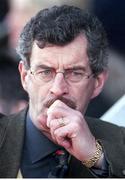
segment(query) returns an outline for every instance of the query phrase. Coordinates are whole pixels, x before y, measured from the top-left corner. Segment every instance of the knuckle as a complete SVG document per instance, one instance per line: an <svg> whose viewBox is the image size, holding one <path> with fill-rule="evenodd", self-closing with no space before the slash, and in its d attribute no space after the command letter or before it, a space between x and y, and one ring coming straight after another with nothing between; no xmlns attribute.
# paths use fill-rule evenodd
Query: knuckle
<svg viewBox="0 0 125 180"><path fill-rule="evenodd" d="M77 123L81 121L82 120L83 122L83 114L82 116L81 112L76 112L73 119L74 119L74 122L78 122Z"/></svg>
<svg viewBox="0 0 125 180"><path fill-rule="evenodd" d="M77 122L73 122L72 125L73 130L75 130L79 129L79 124Z"/></svg>
<svg viewBox="0 0 125 180"><path fill-rule="evenodd" d="M53 121L51 120L49 124L50 128L54 127L53 126Z"/></svg>
<svg viewBox="0 0 125 180"><path fill-rule="evenodd" d="M57 136L55 137L59 139L61 136L61 131L57 129L54 131L54 135Z"/></svg>
<svg viewBox="0 0 125 180"><path fill-rule="evenodd" d="M60 100L56 100L53 104L52 106L54 107L59 105L61 102Z"/></svg>

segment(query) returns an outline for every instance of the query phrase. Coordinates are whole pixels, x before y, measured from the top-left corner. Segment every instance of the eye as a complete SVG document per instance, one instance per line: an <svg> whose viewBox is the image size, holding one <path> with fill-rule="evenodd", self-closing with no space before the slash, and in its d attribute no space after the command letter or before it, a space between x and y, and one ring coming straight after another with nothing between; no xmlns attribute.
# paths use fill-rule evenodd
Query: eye
<svg viewBox="0 0 125 180"><path fill-rule="evenodd" d="M36 73L38 74L36 75L40 76L45 77L53 75L52 74L52 70L48 69L44 69L46 70L42 70Z"/></svg>
<svg viewBox="0 0 125 180"><path fill-rule="evenodd" d="M83 76L84 74L84 72L80 70L73 70L71 74L75 76Z"/></svg>

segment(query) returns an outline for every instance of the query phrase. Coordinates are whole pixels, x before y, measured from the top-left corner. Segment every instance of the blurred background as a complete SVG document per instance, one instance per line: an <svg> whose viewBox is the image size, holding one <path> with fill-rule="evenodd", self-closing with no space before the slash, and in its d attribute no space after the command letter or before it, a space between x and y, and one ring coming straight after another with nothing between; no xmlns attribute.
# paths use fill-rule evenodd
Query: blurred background
<svg viewBox="0 0 125 180"><path fill-rule="evenodd" d="M35 15L37 11L43 8L50 7L56 5L68 4L77 6L81 8L87 8L97 15L102 22L107 33L109 42L109 72L110 72L108 81L107 82L102 93L95 99L91 102L89 106L86 115L96 117L101 117L108 110L121 98L122 98L125 93L125 69L124 71L125 63L125 6L125 1L123 0L65 0L1 0L0 13L0 53L6 50L5 54L7 53L13 55L19 61L14 52L14 48L16 47L19 35L25 23L29 20L31 16ZM123 116L123 122L125 125L125 120Z"/></svg>

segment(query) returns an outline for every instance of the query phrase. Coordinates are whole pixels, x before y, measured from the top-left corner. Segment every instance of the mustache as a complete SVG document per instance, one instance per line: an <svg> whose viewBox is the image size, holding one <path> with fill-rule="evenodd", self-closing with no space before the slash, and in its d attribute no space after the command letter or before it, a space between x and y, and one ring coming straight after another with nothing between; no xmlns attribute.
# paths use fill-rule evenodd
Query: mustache
<svg viewBox="0 0 125 180"><path fill-rule="evenodd" d="M61 101L71 108L74 109L76 109L76 105L75 102L70 99L68 99L64 97L53 97L55 98L51 98L47 100L44 104L45 107L49 108L56 100L60 100Z"/></svg>

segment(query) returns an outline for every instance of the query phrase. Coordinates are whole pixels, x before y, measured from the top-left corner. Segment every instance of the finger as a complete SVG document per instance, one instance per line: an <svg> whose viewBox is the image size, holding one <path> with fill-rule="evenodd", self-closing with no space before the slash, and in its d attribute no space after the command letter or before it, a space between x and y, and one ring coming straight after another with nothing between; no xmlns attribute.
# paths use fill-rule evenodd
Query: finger
<svg viewBox="0 0 125 180"><path fill-rule="evenodd" d="M56 119L52 119L49 124L50 131L52 139L56 141L56 139L54 135L54 131L58 128L60 127L59 124L58 120Z"/></svg>
<svg viewBox="0 0 125 180"><path fill-rule="evenodd" d="M52 108L49 108L47 112L47 127L51 128L50 127L50 122L54 119L58 119L62 117L63 115L62 116L63 112L61 112L61 110L57 108L56 108L52 110L49 110Z"/></svg>
<svg viewBox="0 0 125 180"><path fill-rule="evenodd" d="M69 123L65 120L67 119L65 119L62 117L63 118L55 119L51 120L49 125L50 127L50 131L52 138L56 139L55 138L54 131L57 129L67 125Z"/></svg>
<svg viewBox="0 0 125 180"><path fill-rule="evenodd" d="M72 109L64 103L59 100L57 100L48 108L47 113L48 117L50 115L52 115L54 119L56 118L60 118L62 116L67 116L69 113L70 111L70 114L74 112L74 110Z"/></svg>
<svg viewBox="0 0 125 180"><path fill-rule="evenodd" d="M64 127L61 127L57 129L53 132L54 136L54 138L55 138L57 143L61 146L62 146L67 149L70 147L71 147L72 142L70 138L68 138L69 136L69 128L66 126L62 126Z"/></svg>
<svg viewBox="0 0 125 180"><path fill-rule="evenodd" d="M62 117L58 119L52 119L50 120L49 125L50 129L56 130L54 129L56 129L67 125L68 123L68 121L63 117Z"/></svg>
<svg viewBox="0 0 125 180"><path fill-rule="evenodd" d="M50 123L53 118L52 114L49 114L47 118L47 127L50 128Z"/></svg>

